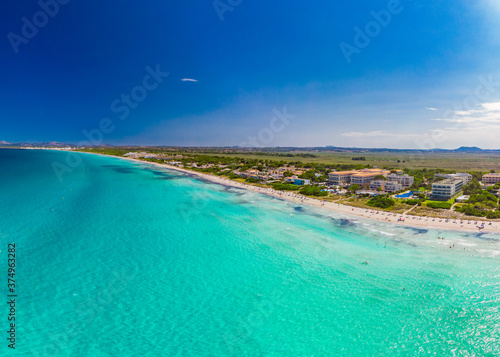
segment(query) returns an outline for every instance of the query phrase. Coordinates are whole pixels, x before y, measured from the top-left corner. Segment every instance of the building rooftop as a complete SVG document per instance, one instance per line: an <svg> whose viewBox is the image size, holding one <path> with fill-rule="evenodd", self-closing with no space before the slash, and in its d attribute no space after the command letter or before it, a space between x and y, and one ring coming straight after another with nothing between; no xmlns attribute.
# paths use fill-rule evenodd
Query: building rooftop
<svg viewBox="0 0 500 357"><path fill-rule="evenodd" d="M367 175L380 174L390 173L390 171L381 169L364 169L362 170L357 170L337 171L333 171L328 173L331 174L336 174L340 175L353 174L363 174Z"/></svg>
<svg viewBox="0 0 500 357"><path fill-rule="evenodd" d="M355 170L352 170L348 171L336 171L328 173L330 174L338 174L338 175L353 174L360 172Z"/></svg>
<svg viewBox="0 0 500 357"><path fill-rule="evenodd" d="M376 176L380 174L379 172L359 172L352 175L355 177L367 177Z"/></svg>
<svg viewBox="0 0 500 357"><path fill-rule="evenodd" d="M407 174L396 174L392 173L387 176L396 177L412 177L414 176L410 176Z"/></svg>
<svg viewBox="0 0 500 357"><path fill-rule="evenodd" d="M455 184L457 182L463 182L462 180L453 178L448 178L450 179L447 179L433 183L433 185L440 185Z"/></svg>

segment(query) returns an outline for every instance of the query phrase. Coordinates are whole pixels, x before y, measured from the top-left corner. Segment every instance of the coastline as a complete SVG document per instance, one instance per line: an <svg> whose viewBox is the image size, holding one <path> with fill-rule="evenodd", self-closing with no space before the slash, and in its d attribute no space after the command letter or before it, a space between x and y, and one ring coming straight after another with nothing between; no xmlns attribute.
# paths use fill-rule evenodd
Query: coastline
<svg viewBox="0 0 500 357"><path fill-rule="evenodd" d="M176 167L171 165L145 161L137 159L94 153L88 153L108 157L113 157L137 163L147 164L165 168L193 175L214 183L221 185L244 189L263 194L279 199L298 204L302 204L346 215L407 227L452 231L459 231L489 233L500 234L500 222L491 222L479 220L460 220L408 215L371 209L360 208L331 202L323 201L294 193L285 191L277 191L271 188L262 188L242 183L236 182L227 178ZM477 228L484 223L484 229Z"/></svg>
<svg viewBox="0 0 500 357"><path fill-rule="evenodd" d="M236 182L227 178L185 169L170 165L151 162L130 158L104 154L60 149L56 151L76 152L115 158L125 160L136 163L147 164L189 174L220 185L249 190L255 192L267 195L271 197L298 204L302 204L337 213L360 218L382 222L398 226L426 229L466 232L478 232L485 233L500 234L500 222L480 220L468 219L467 220L438 218L399 213L389 212L380 210L355 207L332 202L323 201L287 191L277 191L271 188L263 188L243 183ZM484 228L478 229L484 223Z"/></svg>

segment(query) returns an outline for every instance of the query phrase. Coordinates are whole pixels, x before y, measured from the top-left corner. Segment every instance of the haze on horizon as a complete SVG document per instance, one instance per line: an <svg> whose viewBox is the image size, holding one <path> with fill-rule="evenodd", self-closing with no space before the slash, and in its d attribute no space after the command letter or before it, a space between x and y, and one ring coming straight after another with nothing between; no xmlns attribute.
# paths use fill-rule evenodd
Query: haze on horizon
<svg viewBox="0 0 500 357"><path fill-rule="evenodd" d="M425 149L475 146L485 149L499 149L500 119L500 72L497 59L500 53L500 4L495 0L417 1L404 0L360 1L338 4L325 1L313 3L276 1L272 3L222 0L195 2L130 1L125 4L92 3L63 0L2 2L0 16L2 65L0 69L0 142L80 142L99 131L105 144L200 146L322 146Z"/></svg>

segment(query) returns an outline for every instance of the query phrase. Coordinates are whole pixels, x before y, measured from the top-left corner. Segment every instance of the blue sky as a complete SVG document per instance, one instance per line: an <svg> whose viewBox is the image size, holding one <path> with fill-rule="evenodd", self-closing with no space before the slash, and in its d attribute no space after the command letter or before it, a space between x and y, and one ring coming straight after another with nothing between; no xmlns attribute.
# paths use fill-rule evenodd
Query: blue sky
<svg viewBox="0 0 500 357"><path fill-rule="evenodd" d="M312 1L260 1L238 0L118 2L63 0L5 1L0 5L1 60L0 75L0 141L15 142L62 141L75 143L88 139L85 133L91 133L96 142L114 144L228 146L252 142L254 146L339 146L417 148L453 148L464 145L499 149L500 119L500 5L493 0ZM277 125L276 113L284 110L290 119ZM157 82L149 72L156 70L162 73ZM348 55L344 53L346 48L354 51Z"/></svg>

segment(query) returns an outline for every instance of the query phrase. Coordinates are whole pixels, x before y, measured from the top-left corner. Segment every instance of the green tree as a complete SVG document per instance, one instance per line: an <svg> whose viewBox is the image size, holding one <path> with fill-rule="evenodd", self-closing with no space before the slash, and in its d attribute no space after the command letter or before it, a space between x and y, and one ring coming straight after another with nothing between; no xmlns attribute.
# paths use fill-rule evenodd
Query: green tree
<svg viewBox="0 0 500 357"><path fill-rule="evenodd" d="M349 189L352 193L356 193L356 191L358 191L361 187L357 184L352 184L354 185L350 185L348 188L348 191Z"/></svg>
<svg viewBox="0 0 500 357"><path fill-rule="evenodd" d="M314 182L318 179L317 178L315 175L315 171L313 170L309 170L299 175L299 178L308 179Z"/></svg>
<svg viewBox="0 0 500 357"><path fill-rule="evenodd" d="M451 203L445 202L427 202L427 206L434 209L450 209L452 205Z"/></svg>
<svg viewBox="0 0 500 357"><path fill-rule="evenodd" d="M245 182L250 183L258 183L261 181L258 178L250 177L246 179Z"/></svg>
<svg viewBox="0 0 500 357"><path fill-rule="evenodd" d="M482 190L482 188L479 182L476 178L473 178L472 182L469 184L463 187L463 190L464 194L469 195L481 192Z"/></svg>
<svg viewBox="0 0 500 357"><path fill-rule="evenodd" d="M315 196L327 196L327 192L321 190L321 187L317 186L313 186L307 185L309 186L304 186L300 189L299 193L306 195Z"/></svg>
<svg viewBox="0 0 500 357"><path fill-rule="evenodd" d="M395 202L394 200L387 196L375 196L368 201L367 204L368 205L372 207L387 208L394 206Z"/></svg>

